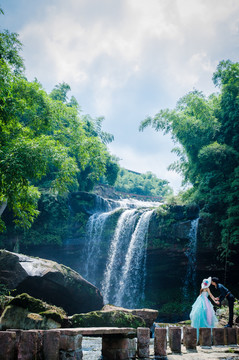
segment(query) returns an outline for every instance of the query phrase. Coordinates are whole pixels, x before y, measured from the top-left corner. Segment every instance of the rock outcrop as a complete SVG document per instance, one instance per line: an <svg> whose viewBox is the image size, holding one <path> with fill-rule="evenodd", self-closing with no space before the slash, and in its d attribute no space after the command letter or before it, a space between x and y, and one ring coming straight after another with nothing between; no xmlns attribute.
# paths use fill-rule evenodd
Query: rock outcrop
<svg viewBox="0 0 239 360"><path fill-rule="evenodd" d="M144 309L146 308L140 309L128 309L111 305L107 304L109 305L105 305L102 309L103 312L119 311L121 312L130 313L141 318L145 321L145 326L151 328L158 315L158 311L157 310L149 309Z"/></svg>
<svg viewBox="0 0 239 360"><path fill-rule="evenodd" d="M0 321L0 326L2 330L11 329L21 329L25 330L36 329L46 329L44 330L51 329L59 328L62 326L58 322L50 318L41 315L36 313L32 313L25 309L15 306L7 306L2 315Z"/></svg>
<svg viewBox="0 0 239 360"><path fill-rule="evenodd" d="M72 324L72 327L121 327L128 327L132 328L145 327L145 321L140 317L128 312L122 311L94 311L84 314L75 314L69 318Z"/></svg>
<svg viewBox="0 0 239 360"><path fill-rule="evenodd" d="M71 324L67 317L66 313L63 309L46 303L38 299L36 299L25 293L23 293L10 300L4 310L0 319L0 328L4 330L7 329L21 329L25 330L34 329L51 329L63 327L69 327Z"/></svg>
<svg viewBox="0 0 239 360"><path fill-rule="evenodd" d="M9 252L4 250L0 250L0 282L4 284L10 289L16 289L18 294L25 292L34 297L63 308L69 315L101 309L103 305L103 299L98 289L93 285L85 280L80 274L65 266L52 261L43 259L30 257L25 255Z"/></svg>

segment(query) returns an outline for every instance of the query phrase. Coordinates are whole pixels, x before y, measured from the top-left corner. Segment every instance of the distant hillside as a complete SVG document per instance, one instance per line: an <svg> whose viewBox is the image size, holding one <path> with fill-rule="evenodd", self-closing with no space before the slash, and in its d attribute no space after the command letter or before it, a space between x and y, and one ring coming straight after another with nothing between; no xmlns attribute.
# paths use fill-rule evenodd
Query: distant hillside
<svg viewBox="0 0 239 360"><path fill-rule="evenodd" d="M172 188L168 185L168 181L160 179L157 176L150 172L147 172L143 174L134 171L121 168L118 174L114 187L107 187L111 193L111 197L113 196L113 192L115 197L131 197L144 200L149 200L160 201L168 195L172 194L173 192ZM99 185L97 188L99 189Z"/></svg>

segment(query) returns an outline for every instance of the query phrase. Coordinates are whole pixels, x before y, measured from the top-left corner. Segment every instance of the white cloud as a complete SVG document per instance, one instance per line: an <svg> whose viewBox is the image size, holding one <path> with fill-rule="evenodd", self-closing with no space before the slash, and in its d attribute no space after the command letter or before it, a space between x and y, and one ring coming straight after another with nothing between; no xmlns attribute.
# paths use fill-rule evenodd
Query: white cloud
<svg viewBox="0 0 239 360"><path fill-rule="evenodd" d="M106 116L105 130L114 133L116 141L112 147L117 155L126 159L128 166L151 170L157 169L159 177L178 177L166 170L172 158L170 151L172 144L170 139L156 136L138 133L138 125L148 114L152 115L161 108L173 107L178 99L193 88L197 88L208 94L215 91L211 80L213 71L220 60L229 58L233 61L238 61L239 49L239 2L235 0L111 0L49 0L35 3L34 8L31 0L10 0L5 5L11 7L17 4L23 13L15 19L23 24L18 31L24 44L24 56L26 60L27 76L32 80L35 76L49 90L58 83L64 81L69 83L84 112L89 113L93 116ZM26 2L31 3L31 18L27 12Z"/></svg>

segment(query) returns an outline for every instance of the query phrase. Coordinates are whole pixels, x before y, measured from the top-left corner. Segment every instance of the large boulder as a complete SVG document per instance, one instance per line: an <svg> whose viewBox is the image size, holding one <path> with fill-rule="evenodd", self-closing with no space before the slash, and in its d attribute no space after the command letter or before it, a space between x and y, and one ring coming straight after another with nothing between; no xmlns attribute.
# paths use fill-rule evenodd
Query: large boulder
<svg viewBox="0 0 239 360"><path fill-rule="evenodd" d="M119 307L111 305L107 304L109 305L105 305L102 309L103 312L110 312L115 311L129 313L135 316L142 318L145 322L145 326L151 328L158 315L158 310L150 309L142 308L144 309L129 309L121 307Z"/></svg>
<svg viewBox="0 0 239 360"><path fill-rule="evenodd" d="M25 255L14 253L4 250L0 250L0 282L4 284L10 289L16 289L18 295L25 292L34 297L63 308L69 315L101 309L103 305L103 300L102 296L97 288L83 278L80 274L65 266L49 260L31 257Z"/></svg>
<svg viewBox="0 0 239 360"><path fill-rule="evenodd" d="M145 321L141 317L133 315L133 314L122 311L95 311L84 314L75 314L69 318L72 324L72 327L130 327L132 328L145 327Z"/></svg>

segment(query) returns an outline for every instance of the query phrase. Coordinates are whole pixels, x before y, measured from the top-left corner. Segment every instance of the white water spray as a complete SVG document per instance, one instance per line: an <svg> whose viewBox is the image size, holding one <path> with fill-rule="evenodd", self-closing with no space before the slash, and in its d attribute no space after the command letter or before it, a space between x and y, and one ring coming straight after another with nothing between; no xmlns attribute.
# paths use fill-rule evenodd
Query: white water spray
<svg viewBox="0 0 239 360"><path fill-rule="evenodd" d="M190 290L194 293L195 291L196 269L196 261L197 239L197 234L198 228L199 218L196 219L191 221L191 228L189 234L189 239L188 248L185 254L187 256L188 260L186 275L184 282L183 290L184 298L187 299L189 298L189 294Z"/></svg>
<svg viewBox="0 0 239 360"><path fill-rule="evenodd" d="M149 223L153 210L143 212L138 221L137 225L131 238L127 253L126 254L125 260L120 277L119 288L116 297L115 304L119 306L128 306L126 307L131 308L141 301L144 296L144 280L146 273L146 265L145 261L147 245L147 236Z"/></svg>
<svg viewBox="0 0 239 360"><path fill-rule="evenodd" d="M146 256L148 228L151 216L153 212L152 208L156 208L160 204L155 202L144 202L131 199L127 199L116 201L110 201L98 199L95 213L89 218L87 226L87 242L83 253L82 262L84 266L82 273L85 278L100 288L105 302L121 306L134 307L144 298L144 293L146 270ZM115 221L118 215L118 220L113 234L109 243L105 238L109 230L108 225L111 221L111 216L115 216ZM105 258L104 251L107 251L107 259L104 266L101 260ZM108 242L109 245L108 249L104 248ZM102 203L103 209L100 208Z"/></svg>

